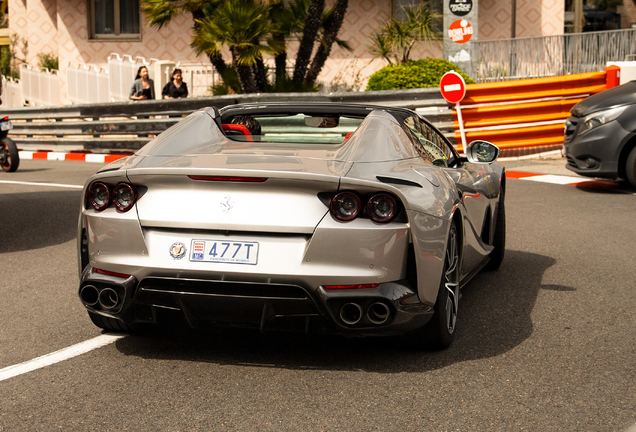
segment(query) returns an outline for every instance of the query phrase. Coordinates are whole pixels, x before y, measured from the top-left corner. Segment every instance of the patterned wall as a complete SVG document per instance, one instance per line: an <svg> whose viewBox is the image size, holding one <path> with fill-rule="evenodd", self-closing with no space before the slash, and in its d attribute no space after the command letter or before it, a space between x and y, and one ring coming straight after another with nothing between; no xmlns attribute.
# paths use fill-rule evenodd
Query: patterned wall
<svg viewBox="0 0 636 432"><path fill-rule="evenodd" d="M564 0L516 0L516 37L524 37L543 36L563 34L564 30L564 15L565 5ZM512 0L479 0L479 40L503 39L510 38L511 32Z"/></svg>
<svg viewBox="0 0 636 432"><path fill-rule="evenodd" d="M91 64L106 68L108 54L114 53L166 60L208 63L207 56L197 57L190 47L192 20L190 16L180 16L161 30L147 27L142 17L142 41L88 41L87 0L9 0L10 31L29 41L28 61L36 67L38 52L55 52L59 54L62 102L66 103L66 67L69 62ZM364 89L369 76L385 64L384 60L376 59L368 52L369 37L390 17L391 0L350 0L347 14L339 37L349 43L354 51L350 52L335 46L318 80L335 85L346 82L353 85L354 89ZM564 0L517 0L517 37L563 33ZM479 0L479 36L481 40L506 38L510 37L511 0ZM411 58L442 57L442 46L428 43L413 50ZM289 47L289 58L293 59L298 43L290 40ZM332 5L335 0L328 0L327 4Z"/></svg>

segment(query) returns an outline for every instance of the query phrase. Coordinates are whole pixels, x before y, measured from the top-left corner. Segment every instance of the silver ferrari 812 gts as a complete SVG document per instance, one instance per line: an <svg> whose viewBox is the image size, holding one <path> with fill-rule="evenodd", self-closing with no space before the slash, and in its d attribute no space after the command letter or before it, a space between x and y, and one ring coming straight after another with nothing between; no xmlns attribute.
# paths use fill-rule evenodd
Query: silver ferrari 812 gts
<svg viewBox="0 0 636 432"><path fill-rule="evenodd" d="M163 325L181 320L193 327L212 326L252 327L262 331L291 329L306 332L326 332L349 336L404 335L415 343L444 349L455 337L461 288L481 269L497 270L503 259L505 247L505 170L496 160L499 149L486 141L471 142L461 157L445 137L425 119L408 109L333 103L256 103L198 110L157 137L132 156L106 166L88 180L84 189L78 230L79 296L94 324L109 331L133 331L148 324Z"/></svg>

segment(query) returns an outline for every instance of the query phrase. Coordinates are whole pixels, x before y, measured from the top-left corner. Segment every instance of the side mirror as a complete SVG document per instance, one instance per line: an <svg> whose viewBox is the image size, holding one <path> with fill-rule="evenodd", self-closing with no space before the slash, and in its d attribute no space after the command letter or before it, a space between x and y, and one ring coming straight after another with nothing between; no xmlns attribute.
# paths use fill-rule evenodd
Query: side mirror
<svg viewBox="0 0 636 432"><path fill-rule="evenodd" d="M493 144L486 141L477 140L470 143L465 150L466 156L469 162L478 163L489 163L495 161L498 156L499 152L499 148Z"/></svg>

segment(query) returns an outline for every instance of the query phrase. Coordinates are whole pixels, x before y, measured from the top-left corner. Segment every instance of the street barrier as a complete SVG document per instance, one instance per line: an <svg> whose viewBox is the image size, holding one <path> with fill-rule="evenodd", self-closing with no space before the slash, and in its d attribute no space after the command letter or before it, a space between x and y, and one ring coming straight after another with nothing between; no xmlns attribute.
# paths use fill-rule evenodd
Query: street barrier
<svg viewBox="0 0 636 432"><path fill-rule="evenodd" d="M563 142L565 120L569 117L571 108L587 97L617 85L618 72L616 66L610 66L606 72L597 72L555 77L481 84L467 85L466 97L461 101L461 109L468 142L475 140L488 140L502 149L516 149L539 146L545 146L544 150L559 149ZM453 110L455 137L460 142L460 136L457 112Z"/></svg>

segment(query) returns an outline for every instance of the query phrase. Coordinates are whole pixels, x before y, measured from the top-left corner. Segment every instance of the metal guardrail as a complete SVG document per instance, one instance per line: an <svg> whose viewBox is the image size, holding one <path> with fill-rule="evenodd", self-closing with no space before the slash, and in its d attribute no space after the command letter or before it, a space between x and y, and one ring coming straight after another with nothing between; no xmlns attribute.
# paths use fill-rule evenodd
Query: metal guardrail
<svg viewBox="0 0 636 432"><path fill-rule="evenodd" d="M471 64L469 74L478 83L556 76L603 71L608 61L623 61L636 55L636 29L619 30L538 37L495 40L491 41L476 41L471 44Z"/></svg>
<svg viewBox="0 0 636 432"><path fill-rule="evenodd" d="M75 105L52 108L43 107L3 109L2 113L12 120L14 127L9 136L19 145L35 144L43 146L80 145L84 150L95 151L121 150L132 151L139 149L156 135L162 132L185 116L199 109L213 106L219 108L232 104L256 102L324 102L363 103L388 106L399 106L419 110L453 141L453 120L450 107L442 97L438 88L350 93L292 93L233 95L199 98Z"/></svg>

